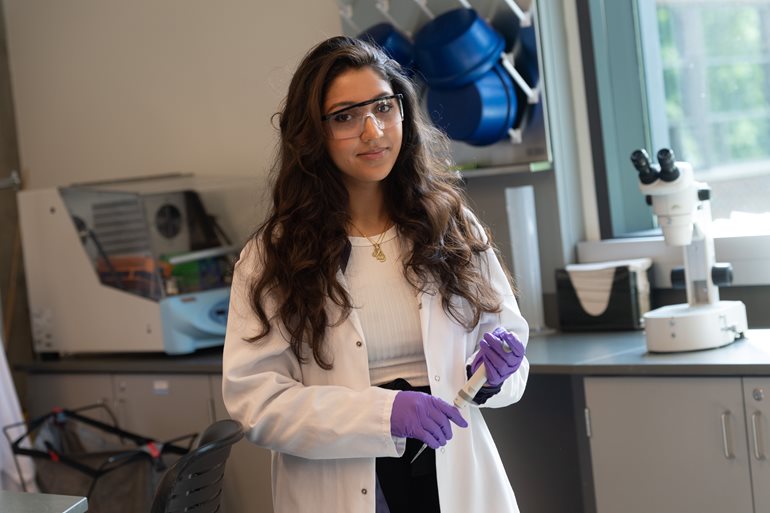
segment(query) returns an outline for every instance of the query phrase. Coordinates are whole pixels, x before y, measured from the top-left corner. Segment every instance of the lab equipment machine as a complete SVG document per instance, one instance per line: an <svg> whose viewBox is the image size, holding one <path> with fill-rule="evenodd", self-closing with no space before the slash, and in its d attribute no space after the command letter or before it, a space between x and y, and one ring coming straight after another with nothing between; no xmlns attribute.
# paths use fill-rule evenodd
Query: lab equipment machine
<svg viewBox="0 0 770 513"><path fill-rule="evenodd" d="M652 163L646 151L641 149L632 152L631 160L638 173L640 188L656 216L667 245L683 247L684 267L672 270L671 279L673 287L686 288L687 303L664 306L648 312L644 316L647 346L650 352L672 352L697 350L725 346L742 337L748 328L744 302L720 300L718 287L732 283L732 266L728 263L716 263L714 241L711 232L710 189L707 184L695 181L692 166L687 162L676 161L673 150L664 147L657 154L658 164Z"/></svg>
<svg viewBox="0 0 770 513"><path fill-rule="evenodd" d="M165 175L152 177L23 191L18 196L23 250L29 298L34 350L38 353L164 352L170 354L191 353L199 349L223 344L229 303L230 270L241 244L233 245L232 232L233 205L240 205L245 218L249 207L238 195L247 188L237 181L197 178L190 175Z"/></svg>

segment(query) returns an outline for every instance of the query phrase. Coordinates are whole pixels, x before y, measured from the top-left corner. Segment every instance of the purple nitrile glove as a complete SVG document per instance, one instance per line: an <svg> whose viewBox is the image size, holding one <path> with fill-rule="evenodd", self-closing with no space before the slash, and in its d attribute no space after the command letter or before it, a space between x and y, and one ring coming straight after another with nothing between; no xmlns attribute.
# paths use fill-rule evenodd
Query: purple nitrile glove
<svg viewBox="0 0 770 513"><path fill-rule="evenodd" d="M485 333L479 344L479 350L471 365L471 374L476 371L480 364L484 363L487 375L487 386L498 387L510 376L516 372L520 366L525 354L525 347L514 335L503 328L498 326L492 333ZM509 350L504 347L503 342L507 345Z"/></svg>
<svg viewBox="0 0 770 513"><path fill-rule="evenodd" d="M393 403L391 417L391 432L393 436L415 438L425 443L433 449L443 446L452 436L452 430L450 420L460 427L467 427L467 423L455 407L436 397L421 392L411 391L399 391Z"/></svg>

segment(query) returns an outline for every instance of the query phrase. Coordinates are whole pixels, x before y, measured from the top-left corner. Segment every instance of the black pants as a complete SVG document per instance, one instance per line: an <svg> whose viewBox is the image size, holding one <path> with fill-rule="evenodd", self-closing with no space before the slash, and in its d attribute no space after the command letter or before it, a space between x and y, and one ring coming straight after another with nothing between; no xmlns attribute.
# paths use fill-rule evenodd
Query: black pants
<svg viewBox="0 0 770 513"><path fill-rule="evenodd" d="M407 438L405 454L399 458L389 458L385 457L376 459L376 470L377 478L391 513L440 513L436 474L435 451L428 446L414 463L410 463L413 457L423 444L420 440ZM397 390L413 390L430 394L430 387L412 387L406 380L399 379L381 386L385 388Z"/></svg>

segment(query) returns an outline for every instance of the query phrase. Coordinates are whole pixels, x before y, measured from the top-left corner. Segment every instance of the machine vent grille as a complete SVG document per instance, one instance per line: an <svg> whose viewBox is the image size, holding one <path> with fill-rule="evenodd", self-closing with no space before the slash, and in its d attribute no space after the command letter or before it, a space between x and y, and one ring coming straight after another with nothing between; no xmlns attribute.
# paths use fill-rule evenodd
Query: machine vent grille
<svg viewBox="0 0 770 513"><path fill-rule="evenodd" d="M105 252L110 255L127 254L146 254L150 252L150 241L143 209L141 203L135 199L127 199L118 201L99 203L92 205L94 220L94 231Z"/></svg>

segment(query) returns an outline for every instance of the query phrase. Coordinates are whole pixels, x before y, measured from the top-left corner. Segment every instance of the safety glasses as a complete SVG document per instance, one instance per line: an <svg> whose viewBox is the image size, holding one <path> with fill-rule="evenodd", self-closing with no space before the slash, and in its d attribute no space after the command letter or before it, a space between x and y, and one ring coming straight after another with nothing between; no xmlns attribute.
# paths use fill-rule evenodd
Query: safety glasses
<svg viewBox="0 0 770 513"><path fill-rule="evenodd" d="M328 128L328 136L333 139L347 139L359 137L363 133L366 119L371 117L378 129L385 130L402 122L404 118L402 102L403 94L394 94L388 96L376 98L355 104L323 116L322 120Z"/></svg>

